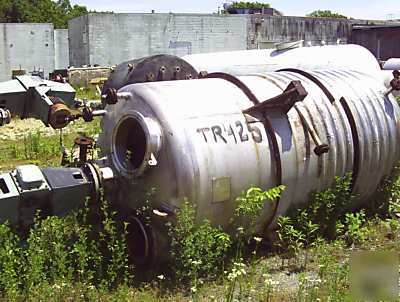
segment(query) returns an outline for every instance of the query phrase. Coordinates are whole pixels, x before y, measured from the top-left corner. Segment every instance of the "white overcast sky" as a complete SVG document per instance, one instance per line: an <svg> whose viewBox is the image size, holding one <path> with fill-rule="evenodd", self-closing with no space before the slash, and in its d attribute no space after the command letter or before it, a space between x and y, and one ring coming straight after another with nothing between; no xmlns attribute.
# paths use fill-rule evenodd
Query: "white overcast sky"
<svg viewBox="0 0 400 302"><path fill-rule="evenodd" d="M271 4L275 8L281 11L286 15L303 16L315 10L321 9L324 10L328 9L354 18L373 19L387 19L391 17L400 18L400 0L338 0L334 1L320 0L305 0L301 1L279 0L273 0L267 1L257 0L260 2L266 2ZM225 1L211 0L149 0L115 0L111 1L107 0L72 0L71 3L85 5L88 9L100 11L127 12L150 12L153 8L156 12L163 13L173 12L176 13L210 13L217 12L219 6L221 7Z"/></svg>

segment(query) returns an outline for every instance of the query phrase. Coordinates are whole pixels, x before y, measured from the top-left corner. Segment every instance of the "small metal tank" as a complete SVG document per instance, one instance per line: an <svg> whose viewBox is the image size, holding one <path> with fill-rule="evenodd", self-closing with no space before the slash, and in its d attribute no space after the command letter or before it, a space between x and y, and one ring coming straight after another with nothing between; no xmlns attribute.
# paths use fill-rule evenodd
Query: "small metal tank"
<svg viewBox="0 0 400 302"><path fill-rule="evenodd" d="M399 126L400 109L392 95L385 96L386 89L382 82L370 75L353 71L332 70L307 72L298 68L268 73L238 77L222 73L209 74L205 79L135 84L124 87L118 91L120 96L118 103L106 107L107 113L102 122L103 132L99 140L103 155L107 157L118 179L116 186L116 200L123 206L134 209L140 206L146 191L155 188L156 192L151 205L164 213L172 213L185 198L196 205L197 219L208 218L212 223L222 226L229 231L236 197L251 186L256 186L266 189L282 184L287 188L277 202L266 202L263 213L259 220L259 233L266 235L274 228L277 216L286 213L289 208L307 202L310 192L327 188L333 183L335 176L342 176L349 172L353 173L353 191L359 196L354 204L349 204L349 210L367 202L384 176L389 175L400 157L399 149L400 143ZM142 239L147 242L151 236L140 226L144 234ZM153 250L157 246L153 235Z"/></svg>

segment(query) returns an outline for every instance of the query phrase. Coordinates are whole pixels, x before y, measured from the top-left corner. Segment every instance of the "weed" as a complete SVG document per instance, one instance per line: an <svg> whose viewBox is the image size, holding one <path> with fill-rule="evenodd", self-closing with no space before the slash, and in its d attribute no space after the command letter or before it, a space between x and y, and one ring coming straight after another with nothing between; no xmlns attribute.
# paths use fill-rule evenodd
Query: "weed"
<svg viewBox="0 0 400 302"><path fill-rule="evenodd" d="M366 221L364 209L360 211L355 213L346 213L344 221L345 229L344 237L346 241L349 245L361 244L364 243L368 236L368 228L364 226Z"/></svg>
<svg viewBox="0 0 400 302"><path fill-rule="evenodd" d="M238 300L240 300L242 296L244 286L243 281L246 274L246 265L243 259L243 249L244 245L249 243L254 238L256 238L256 249L259 242L258 237L254 237L257 231L257 222L264 208L266 202L271 202L279 198L285 187L283 185L264 191L260 188L252 187L245 191L239 196L236 199L236 207L234 213L235 218L238 222L235 236L236 242L236 249L231 269L228 273L227 278L229 282L227 287L226 300L232 302L235 298L235 293L237 289L237 286L239 286ZM252 253L256 255L256 250Z"/></svg>
<svg viewBox="0 0 400 302"><path fill-rule="evenodd" d="M199 224L195 224L195 208L187 201L182 204L181 210L177 213L176 222L169 230L169 235L171 238L171 254L176 277L179 281L184 282L195 283L201 278L215 278L222 269L224 265L224 260L228 250L231 245L231 238L219 228L213 227L209 221L205 220Z"/></svg>
<svg viewBox="0 0 400 302"><path fill-rule="evenodd" d="M64 217L49 217L43 220L37 214L34 224L26 238L26 243L22 245L22 238L10 229L8 225L0 225L0 289L8 298L19 297L27 297L39 292L44 296L51 296L58 292L63 296L64 290L76 283L85 285L89 288L96 286L101 288L114 289L121 285L127 284L132 275L131 269L127 264L127 251L125 237L125 228L115 221L115 214L109 207L106 201L101 201L102 224L98 227L88 222L88 207Z"/></svg>
<svg viewBox="0 0 400 302"><path fill-rule="evenodd" d="M276 244L278 245L282 253L286 253L290 257L294 257L297 265L299 251L304 245L305 237L303 233L299 230L294 228L290 217L284 216L279 216L277 221L278 229L277 231L278 239ZM283 262L284 258L282 258L282 268L284 263Z"/></svg>
<svg viewBox="0 0 400 302"><path fill-rule="evenodd" d="M20 245L20 238L13 233L10 228L8 224L0 225L0 291L5 293L10 297L14 297L19 291L23 283L22 276L23 265L23 261L22 252Z"/></svg>

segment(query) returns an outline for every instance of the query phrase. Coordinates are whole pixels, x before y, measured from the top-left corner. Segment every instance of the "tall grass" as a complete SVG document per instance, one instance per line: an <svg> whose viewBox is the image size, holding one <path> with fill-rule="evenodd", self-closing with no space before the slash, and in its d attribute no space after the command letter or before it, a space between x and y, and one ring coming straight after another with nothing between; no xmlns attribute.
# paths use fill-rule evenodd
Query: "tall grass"
<svg viewBox="0 0 400 302"><path fill-rule="evenodd" d="M128 285L133 277L133 268L127 264L126 228L115 219L115 212L111 209L106 201L102 201L100 211L101 223L97 225L90 222L87 207L66 217L49 217L42 220L38 214L34 224L26 236L19 234L7 224L0 225L0 290L6 299L28 299L33 292L50 291L78 284L81 288L94 289L113 290L121 286Z"/></svg>

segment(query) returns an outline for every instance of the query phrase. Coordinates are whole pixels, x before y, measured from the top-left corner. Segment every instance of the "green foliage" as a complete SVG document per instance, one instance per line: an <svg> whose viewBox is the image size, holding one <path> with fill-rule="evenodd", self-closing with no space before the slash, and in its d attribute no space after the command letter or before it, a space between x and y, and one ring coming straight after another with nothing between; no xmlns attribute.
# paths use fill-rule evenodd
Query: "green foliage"
<svg viewBox="0 0 400 302"><path fill-rule="evenodd" d="M302 208L294 210L288 215L291 216L294 223L294 227L299 230L304 234L307 234L307 238L308 242L312 242L316 240L318 236L331 240L337 237L337 222L344 217L345 212L349 205L353 203L355 197L351 191L351 174L349 173L342 178L336 177L335 182L332 187L322 191L312 193L311 196L310 201Z"/></svg>
<svg viewBox="0 0 400 302"><path fill-rule="evenodd" d="M106 201L102 201L99 215L102 221L99 226L88 221L88 206L77 213L73 213L65 217L49 217L42 220L38 214L35 221L26 238L26 243L22 246L22 238L7 225L0 225L0 291L5 294L8 298L27 297L38 292L45 296L48 290L50 296L59 290L67 289L74 284L83 284L88 288L103 288L109 290L127 284L132 275L132 271L127 262L127 249L125 237L126 225L122 226L116 222L115 213L109 207Z"/></svg>
<svg viewBox="0 0 400 302"><path fill-rule="evenodd" d="M200 278L215 278L217 274L222 269L227 252L231 245L231 238L219 228L213 227L207 219L199 224L195 224L195 210L189 202L184 202L180 210L177 214L176 223L169 228L169 235L171 238L171 254L173 262L174 273L179 281L187 283Z"/></svg>
<svg viewBox="0 0 400 302"><path fill-rule="evenodd" d="M257 9L266 8L270 8L270 4L269 3L255 2L250 2L241 1L237 2L233 2L230 7L230 8L235 9Z"/></svg>
<svg viewBox="0 0 400 302"><path fill-rule="evenodd" d="M290 217L284 216L280 216L277 221L278 229L277 233L278 237L277 244L280 248L282 252L288 253L290 257L295 257L296 260L298 255L301 248L304 246L305 236L302 232L294 227Z"/></svg>
<svg viewBox="0 0 400 302"><path fill-rule="evenodd" d="M354 217L349 214L345 214L346 208L353 201L355 197L351 192L351 173L341 178L337 177L332 187L322 191L312 193L310 201L300 208L294 209L288 213L288 216L279 216L277 222L277 238L276 245L282 253L290 258L294 258L296 266L298 265L299 254L302 248L306 248L303 267L307 267L308 257L308 248L317 246L323 239L333 240L344 234L349 243L359 243L362 241L365 229L361 225L366 221L361 214L354 214ZM282 258L282 267L284 263Z"/></svg>
<svg viewBox="0 0 400 302"><path fill-rule="evenodd" d="M331 18L343 19L347 19L347 17L338 13L330 11L331 10L316 10L306 16L312 17L316 17Z"/></svg>
<svg viewBox="0 0 400 302"><path fill-rule="evenodd" d="M245 221L250 221L250 226L246 228L248 234L253 235L255 232L257 219L259 218L264 207L265 202L270 202L278 198L281 194L285 188L285 186L281 185L280 186L264 191L260 188L252 187L245 191L239 196L235 199L236 207L234 213L235 217L242 223Z"/></svg>
<svg viewBox="0 0 400 302"><path fill-rule="evenodd" d="M76 93L76 98L80 99L95 100L100 100L100 97L97 92L96 89L89 87L74 86L73 88L75 89Z"/></svg>
<svg viewBox="0 0 400 302"><path fill-rule="evenodd" d="M263 191L262 189L255 187L251 187L235 199L236 207L234 211L234 215L239 224L235 236L236 251L234 255L233 262L230 269L227 273L227 278L229 281L225 297L226 301L230 302L236 299L240 301L243 299L243 285L246 272L246 265L243 259L243 251L244 245L252 240L255 240L256 246L252 254L256 255L258 244L262 239L257 237L253 237L257 232L257 221L262 213L266 202L272 202L278 198L284 190L286 186L280 185L280 186ZM239 291L236 298L235 293L239 286Z"/></svg>
<svg viewBox="0 0 400 302"><path fill-rule="evenodd" d="M23 141L24 141L23 148L24 146L23 155L22 159L31 159L29 160L43 158L47 160L56 155L60 155L60 148L59 141L55 140L50 140L44 139L41 133L38 131L35 133L30 133L26 136L24 136Z"/></svg>
<svg viewBox="0 0 400 302"><path fill-rule="evenodd" d="M56 28L67 28L68 20L87 14L88 12L85 6L75 5L71 5L70 0L59 0L55 1L49 0L37 0L33 1L25 0L2 0L0 3L0 22L9 23L21 23L25 22L38 23L53 23Z"/></svg>
<svg viewBox="0 0 400 302"><path fill-rule="evenodd" d="M393 217L392 212L394 204L400 203L400 167L396 166L393 170L390 176L387 177L382 180L377 190L366 208L366 213L367 217L372 217L376 215L382 218L389 218Z"/></svg>
<svg viewBox="0 0 400 302"><path fill-rule="evenodd" d="M358 244L358 245L364 243L367 238L369 233L368 229L365 225L366 222L365 211L361 210L361 211L354 213L345 213L344 226L345 229L344 234L344 238L349 245Z"/></svg>
<svg viewBox="0 0 400 302"><path fill-rule="evenodd" d="M0 292L4 292L9 296L15 296L19 291L20 287L23 283L22 277L23 263L22 251L20 247L20 238L13 233L7 223L2 225L0 225Z"/></svg>

